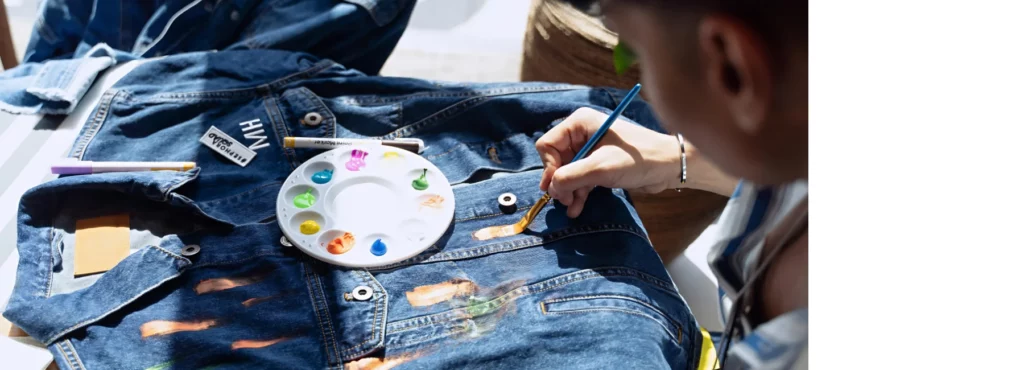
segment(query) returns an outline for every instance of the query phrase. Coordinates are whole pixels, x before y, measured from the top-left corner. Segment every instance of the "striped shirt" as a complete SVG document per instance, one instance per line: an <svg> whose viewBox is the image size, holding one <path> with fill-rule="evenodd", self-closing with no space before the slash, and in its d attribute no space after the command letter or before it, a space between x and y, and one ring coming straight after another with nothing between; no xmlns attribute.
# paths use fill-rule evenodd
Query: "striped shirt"
<svg viewBox="0 0 1024 370"><path fill-rule="evenodd" d="M806 180L782 186L763 187L741 182L737 187L720 219L723 238L712 247L709 256L709 263L719 282L719 292L722 321L727 323L732 303L757 267L767 234L778 226L785 217L808 196L808 188ZM785 313L754 328L741 315L735 324L736 328L723 369L805 369L807 365L807 347L808 343L807 324L808 312L806 308ZM718 343L720 349L723 343Z"/></svg>

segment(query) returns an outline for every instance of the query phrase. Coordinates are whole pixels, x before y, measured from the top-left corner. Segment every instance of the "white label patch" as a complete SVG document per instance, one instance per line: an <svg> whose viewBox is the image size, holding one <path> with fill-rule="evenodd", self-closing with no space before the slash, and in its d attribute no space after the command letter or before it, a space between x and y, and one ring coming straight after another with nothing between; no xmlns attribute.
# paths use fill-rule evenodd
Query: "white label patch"
<svg viewBox="0 0 1024 370"><path fill-rule="evenodd" d="M242 128L243 134L246 139L253 140L256 141L249 145L249 149L256 150L269 146L265 132L262 127L262 124L258 118L253 120L239 123Z"/></svg>
<svg viewBox="0 0 1024 370"><path fill-rule="evenodd" d="M244 167L256 156L256 152L251 150L222 131L212 125L205 134L201 137L200 142L232 161L240 166Z"/></svg>

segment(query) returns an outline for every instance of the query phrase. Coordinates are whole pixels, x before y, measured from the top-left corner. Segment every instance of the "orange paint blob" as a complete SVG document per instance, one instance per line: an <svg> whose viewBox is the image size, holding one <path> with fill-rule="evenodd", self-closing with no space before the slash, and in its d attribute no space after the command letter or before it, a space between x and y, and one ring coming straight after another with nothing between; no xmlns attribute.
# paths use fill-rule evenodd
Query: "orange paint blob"
<svg viewBox="0 0 1024 370"><path fill-rule="evenodd" d="M339 255L345 253L349 251L353 248L355 244L355 240L354 235L349 232L345 232L342 236L334 239L328 244L327 248L328 252L332 254Z"/></svg>
<svg viewBox="0 0 1024 370"><path fill-rule="evenodd" d="M420 205L420 210L423 207L427 207L437 209L441 209L443 205L444 198L438 195L434 195L423 201Z"/></svg>

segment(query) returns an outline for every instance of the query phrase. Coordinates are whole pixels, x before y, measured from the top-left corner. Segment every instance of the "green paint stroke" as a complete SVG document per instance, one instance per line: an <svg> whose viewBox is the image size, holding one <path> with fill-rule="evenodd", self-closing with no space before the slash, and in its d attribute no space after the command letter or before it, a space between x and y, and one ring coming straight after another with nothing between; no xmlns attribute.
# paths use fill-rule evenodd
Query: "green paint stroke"
<svg viewBox="0 0 1024 370"><path fill-rule="evenodd" d="M430 186L426 178L427 169L423 169L423 171L420 177L412 181L412 187L417 190L425 190Z"/></svg>
<svg viewBox="0 0 1024 370"><path fill-rule="evenodd" d="M169 369L175 362L175 360L173 360L162 363L147 368L144 370L162 370Z"/></svg>
<svg viewBox="0 0 1024 370"><path fill-rule="evenodd" d="M466 312L473 318L493 313L499 309L501 305L498 301L483 297L476 297L474 296L467 299L469 304L466 308Z"/></svg>
<svg viewBox="0 0 1024 370"><path fill-rule="evenodd" d="M636 55L629 46L620 40L613 50L613 57L614 67L617 75L622 75L632 67L636 62Z"/></svg>

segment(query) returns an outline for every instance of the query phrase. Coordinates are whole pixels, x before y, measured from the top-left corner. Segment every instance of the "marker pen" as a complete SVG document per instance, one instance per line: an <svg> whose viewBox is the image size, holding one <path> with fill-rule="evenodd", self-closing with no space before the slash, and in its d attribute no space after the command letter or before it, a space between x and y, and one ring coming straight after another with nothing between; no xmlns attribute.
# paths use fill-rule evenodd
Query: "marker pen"
<svg viewBox="0 0 1024 370"><path fill-rule="evenodd" d="M291 148L334 149L340 147L358 145L385 145L404 149L416 153L421 153L424 148L424 143L421 139L409 138L402 138L390 140L358 139L336 138L321 138L299 137L285 137L284 142L284 147Z"/></svg>
<svg viewBox="0 0 1024 370"><path fill-rule="evenodd" d="M56 174L69 175L99 173L108 172L123 172L156 171L164 170L175 171L187 171L196 167L195 162L131 162L115 161L105 162L83 161L73 161L69 160L51 166L51 173Z"/></svg>

